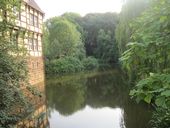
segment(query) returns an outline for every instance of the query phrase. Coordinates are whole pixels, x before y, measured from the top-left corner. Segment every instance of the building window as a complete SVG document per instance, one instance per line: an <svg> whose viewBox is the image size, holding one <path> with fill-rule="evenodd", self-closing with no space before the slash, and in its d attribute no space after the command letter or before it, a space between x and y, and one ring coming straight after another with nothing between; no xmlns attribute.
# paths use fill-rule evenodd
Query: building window
<svg viewBox="0 0 170 128"><path fill-rule="evenodd" d="M34 50L37 51L38 51L38 39L36 39L38 38L34 39Z"/></svg>
<svg viewBox="0 0 170 128"><path fill-rule="evenodd" d="M28 40L29 44L29 50L32 51L38 51L39 50L38 47L38 37L37 35L35 39L32 35Z"/></svg>
<svg viewBox="0 0 170 128"><path fill-rule="evenodd" d="M38 27L39 23L38 20L38 16L34 16L36 15L30 13L30 25L37 27Z"/></svg>
<svg viewBox="0 0 170 128"><path fill-rule="evenodd" d="M32 37L28 39L29 45L29 49L30 51L34 51L34 39Z"/></svg>
<svg viewBox="0 0 170 128"><path fill-rule="evenodd" d="M37 27L38 27L38 16L34 16L34 26Z"/></svg>
<svg viewBox="0 0 170 128"><path fill-rule="evenodd" d="M30 14L30 25L34 26L34 15L32 14Z"/></svg>
<svg viewBox="0 0 170 128"><path fill-rule="evenodd" d="M39 62L32 62L32 69L38 69L39 67Z"/></svg>

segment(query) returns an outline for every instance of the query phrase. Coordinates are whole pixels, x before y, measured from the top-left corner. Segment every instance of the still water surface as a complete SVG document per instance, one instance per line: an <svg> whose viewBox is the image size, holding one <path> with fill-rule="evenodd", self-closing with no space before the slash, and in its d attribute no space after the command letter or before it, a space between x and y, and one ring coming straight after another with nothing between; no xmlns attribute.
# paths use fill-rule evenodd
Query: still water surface
<svg viewBox="0 0 170 128"><path fill-rule="evenodd" d="M132 101L128 95L129 91L127 83L120 71L116 70L100 72L87 73L83 73L67 76L59 77L55 77L47 79L46 86L46 92L48 116L49 123L51 128L150 128L148 122L150 118L151 112L146 105L142 104L137 104L133 101Z"/></svg>

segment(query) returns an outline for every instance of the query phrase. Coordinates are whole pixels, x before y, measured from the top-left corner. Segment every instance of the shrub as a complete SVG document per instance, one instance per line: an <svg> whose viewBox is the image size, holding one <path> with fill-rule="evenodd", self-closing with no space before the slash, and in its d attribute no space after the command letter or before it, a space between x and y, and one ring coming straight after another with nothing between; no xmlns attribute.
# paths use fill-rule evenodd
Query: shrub
<svg viewBox="0 0 170 128"><path fill-rule="evenodd" d="M78 72L84 70L83 64L82 64L80 60L74 57L63 57L65 58L55 59L51 61L46 63L46 72L49 74L58 74L73 73Z"/></svg>
<svg viewBox="0 0 170 128"><path fill-rule="evenodd" d="M99 67L98 60L96 58L92 57L88 57L84 59L83 62L83 63L85 70L94 70L98 68Z"/></svg>
<svg viewBox="0 0 170 128"><path fill-rule="evenodd" d="M169 128L170 124L170 109L166 109L158 108L153 114L152 118L150 122L153 128Z"/></svg>
<svg viewBox="0 0 170 128"><path fill-rule="evenodd" d="M138 102L142 100L150 104L152 103L156 105L157 107L168 108L170 105L170 75L168 74L158 74L150 73L150 76L147 78L139 81L135 88L132 91L131 89L130 95L134 97L136 97L136 99Z"/></svg>

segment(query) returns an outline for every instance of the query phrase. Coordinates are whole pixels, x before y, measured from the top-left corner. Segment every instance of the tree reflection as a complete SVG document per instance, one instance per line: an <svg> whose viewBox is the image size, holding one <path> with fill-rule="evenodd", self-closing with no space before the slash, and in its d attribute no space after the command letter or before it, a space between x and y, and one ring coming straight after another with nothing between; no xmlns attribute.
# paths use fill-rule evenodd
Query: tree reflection
<svg viewBox="0 0 170 128"><path fill-rule="evenodd" d="M87 97L86 101L90 106L98 108L99 107L116 107L121 106L128 97L127 94L128 96L127 90L128 92L128 86L125 85L127 84L123 82L125 81L124 79L120 72L116 70L117 71L111 72L110 72L107 74L100 75L89 78L88 77L87 84ZM125 100L122 100L123 99Z"/></svg>
<svg viewBox="0 0 170 128"><path fill-rule="evenodd" d="M85 105L85 95L86 87L84 86L85 82L85 80L78 80L76 81L72 80L74 81L61 82L54 84L56 83L54 83L46 88L47 92L47 105L49 106L49 110L53 110L53 109L57 110L63 115L68 115L72 114L78 110L83 108Z"/></svg>
<svg viewBox="0 0 170 128"><path fill-rule="evenodd" d="M101 108L105 107L116 108L120 108L125 111L123 113L124 117L122 117L121 123L121 127L124 128L136 128L136 127L141 128L147 128L147 124L146 123L144 123L148 121L150 117L150 113L146 110L146 106L144 105L138 105L129 98L129 89L125 79L121 72L117 70L106 72L102 74L88 75L90 76L86 75L86 77L81 77L78 79L74 79L74 77L70 80L65 80L59 81L51 79L52 80L47 81L47 86L46 90L47 94L48 107L50 111L55 110L57 110L60 114L65 115L70 115L88 105L94 108ZM52 81L54 82L49 82Z"/></svg>

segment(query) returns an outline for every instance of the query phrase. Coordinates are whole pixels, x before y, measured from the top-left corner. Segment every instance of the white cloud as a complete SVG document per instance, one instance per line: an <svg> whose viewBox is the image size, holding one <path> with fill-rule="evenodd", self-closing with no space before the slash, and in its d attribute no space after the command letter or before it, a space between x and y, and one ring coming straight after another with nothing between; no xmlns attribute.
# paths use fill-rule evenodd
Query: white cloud
<svg viewBox="0 0 170 128"><path fill-rule="evenodd" d="M61 15L66 12L76 12L82 15L83 16L88 13L92 13L97 12L101 13L108 12L120 12L122 4L121 1L123 0L36 0L36 1L44 12L45 12L46 16L46 18L53 17L53 16L57 16Z"/></svg>

